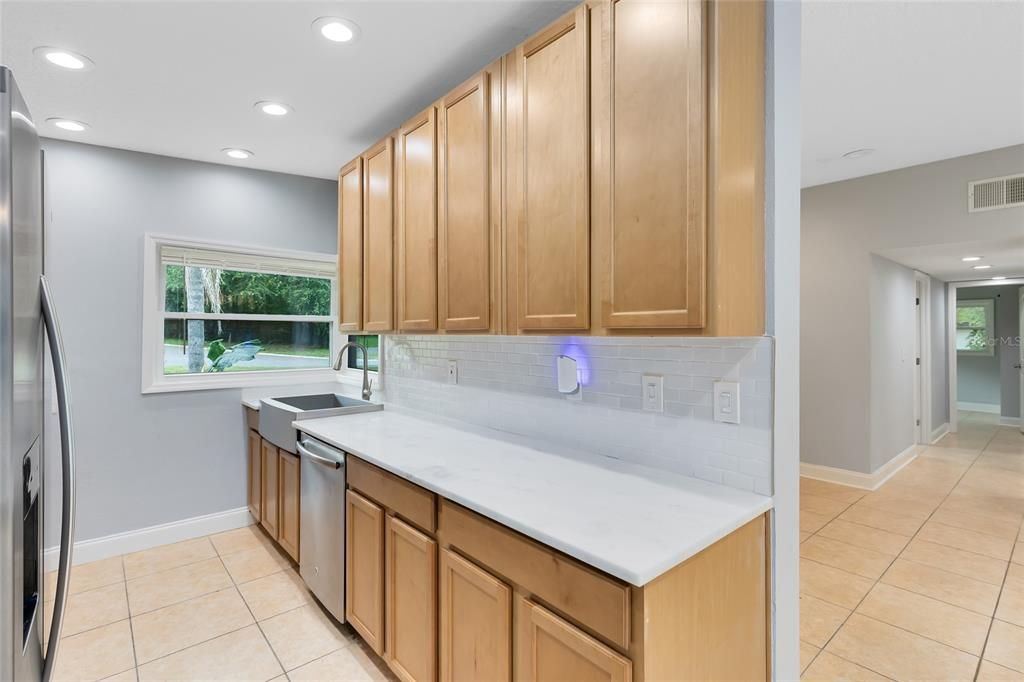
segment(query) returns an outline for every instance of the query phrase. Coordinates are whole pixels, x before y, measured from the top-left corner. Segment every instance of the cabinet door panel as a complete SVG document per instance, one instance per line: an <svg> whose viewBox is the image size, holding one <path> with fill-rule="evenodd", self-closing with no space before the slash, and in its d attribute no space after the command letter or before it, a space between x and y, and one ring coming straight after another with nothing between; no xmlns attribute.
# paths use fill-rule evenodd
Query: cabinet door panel
<svg viewBox="0 0 1024 682"><path fill-rule="evenodd" d="M514 100L515 133L512 145L514 181L513 240L518 329L528 330L559 329L586 329L589 325L589 99L588 8L584 5L516 49Z"/></svg>
<svg viewBox="0 0 1024 682"><path fill-rule="evenodd" d="M565 680L577 682L630 682L632 675L632 666L630 661L619 654L543 608L520 596L517 600L517 656L516 679L520 682L551 682Z"/></svg>
<svg viewBox="0 0 1024 682"><path fill-rule="evenodd" d="M440 562L441 578L440 637L441 654L440 677L443 682L455 682L463 680L487 680L491 682L508 682L511 678L511 589L497 579L450 550L443 549Z"/></svg>
<svg viewBox="0 0 1024 682"><path fill-rule="evenodd" d="M258 431L250 430L248 434L247 479L247 496L248 508L256 523L261 523L262 491L262 463L261 440Z"/></svg>
<svg viewBox="0 0 1024 682"><path fill-rule="evenodd" d="M339 234L338 238L339 258L339 330L344 331L359 331L362 327L363 246L363 181L362 158L357 158L342 168L339 174L338 201Z"/></svg>
<svg viewBox="0 0 1024 682"><path fill-rule="evenodd" d="M281 547L290 555L293 560L298 561L299 554L300 502L300 458L288 452L279 451L279 529L278 540Z"/></svg>
<svg viewBox="0 0 1024 682"><path fill-rule="evenodd" d="M363 292L363 330L368 331L391 331L394 327L393 302L393 161L392 138L388 137L363 155L363 247L364 251Z"/></svg>
<svg viewBox="0 0 1024 682"><path fill-rule="evenodd" d="M706 118L705 67L701 1L616 0L609 5L606 29L611 31L610 67L604 75L611 102L610 131L610 221L606 229L595 229L595 248L599 256L595 271L602 280L600 287L602 323L609 328L679 328L704 326L706 277L705 162Z"/></svg>
<svg viewBox="0 0 1024 682"><path fill-rule="evenodd" d="M430 682L436 679L436 657L437 645L436 626L437 600L436 587L437 543L392 515L387 517L385 578L386 592L386 660L398 677L407 682Z"/></svg>
<svg viewBox="0 0 1024 682"><path fill-rule="evenodd" d="M345 580L346 602L346 619L377 654L382 654L384 649L384 512L382 508L351 490L346 490L346 575Z"/></svg>
<svg viewBox="0 0 1024 682"><path fill-rule="evenodd" d="M397 168L396 175L399 187L397 225L398 326L400 330L420 331L437 329L437 210L436 120L434 107L431 108L405 125L399 135Z"/></svg>
<svg viewBox="0 0 1024 682"><path fill-rule="evenodd" d="M278 515L279 511L278 502L278 449L268 441L262 439L261 443L262 455L262 471L261 490L262 516L261 523L271 537L276 538L278 534Z"/></svg>
<svg viewBox="0 0 1024 682"><path fill-rule="evenodd" d="M490 74L484 71L446 97L441 108L441 152L439 241L441 258L439 294L442 326L451 331L489 330L491 326L492 269L496 266L492 262L493 235L491 189L492 144L492 112L490 104Z"/></svg>

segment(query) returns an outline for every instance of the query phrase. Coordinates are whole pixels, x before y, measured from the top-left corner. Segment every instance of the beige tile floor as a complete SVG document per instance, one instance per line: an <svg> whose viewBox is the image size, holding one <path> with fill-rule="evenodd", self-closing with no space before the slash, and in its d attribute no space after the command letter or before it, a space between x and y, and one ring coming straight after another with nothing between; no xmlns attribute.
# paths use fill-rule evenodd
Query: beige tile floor
<svg viewBox="0 0 1024 682"><path fill-rule="evenodd" d="M1024 437L1016 428L1000 427L992 414L961 413L960 430L928 448L876 491L869 492L805 478L801 482L801 633L801 662L804 680L1024 680Z"/></svg>
<svg viewBox="0 0 1024 682"><path fill-rule="evenodd" d="M56 674L57 680L115 680L119 682L169 680L323 680L353 682L379 682L395 679L347 625L339 625L316 603L299 578L294 566L257 527L249 527L74 567ZM52 575L47 576L47 621L51 615L55 581Z"/></svg>

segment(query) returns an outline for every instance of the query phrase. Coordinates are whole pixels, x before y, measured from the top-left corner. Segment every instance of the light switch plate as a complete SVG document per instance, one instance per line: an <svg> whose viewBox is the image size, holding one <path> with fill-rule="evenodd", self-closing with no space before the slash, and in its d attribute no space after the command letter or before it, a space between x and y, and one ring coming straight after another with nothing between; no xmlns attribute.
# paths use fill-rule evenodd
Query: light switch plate
<svg viewBox="0 0 1024 682"><path fill-rule="evenodd" d="M732 382L721 381L713 383L713 411L714 421L738 424L740 423L740 405L739 382Z"/></svg>
<svg viewBox="0 0 1024 682"><path fill-rule="evenodd" d="M645 411L664 412L663 390L664 380L663 376L649 375L643 375L642 380L642 406Z"/></svg>
<svg viewBox="0 0 1024 682"><path fill-rule="evenodd" d="M457 361L453 360L448 360L448 369L447 380L449 384L458 384L458 378Z"/></svg>

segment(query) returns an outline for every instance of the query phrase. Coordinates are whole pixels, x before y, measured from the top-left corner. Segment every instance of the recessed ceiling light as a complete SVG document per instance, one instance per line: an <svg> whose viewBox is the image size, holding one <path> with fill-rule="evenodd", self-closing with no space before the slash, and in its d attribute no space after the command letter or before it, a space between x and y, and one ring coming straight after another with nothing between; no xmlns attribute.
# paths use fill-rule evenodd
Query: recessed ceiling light
<svg viewBox="0 0 1024 682"><path fill-rule="evenodd" d="M875 149L871 148L864 148L860 149L853 150L843 154L842 157L846 159L857 159L862 158L874 153Z"/></svg>
<svg viewBox="0 0 1024 682"><path fill-rule="evenodd" d="M1005 280L1006 278L1006 276L994 276L990 279L995 280Z"/></svg>
<svg viewBox="0 0 1024 682"><path fill-rule="evenodd" d="M263 113L273 117L285 116L293 110L287 105L279 102L269 101L260 101L255 104L254 107L255 108Z"/></svg>
<svg viewBox="0 0 1024 682"><path fill-rule="evenodd" d="M251 151L239 148L225 148L221 151L232 159L243 160L248 159L254 156L254 155Z"/></svg>
<svg viewBox="0 0 1024 682"><path fill-rule="evenodd" d="M75 120L60 118L47 118L47 122L60 129L72 132L81 132L85 130L89 127L87 124Z"/></svg>
<svg viewBox="0 0 1024 682"><path fill-rule="evenodd" d="M357 25L348 20L335 17L319 17L312 25L314 32L324 38L333 42L340 42L344 43L351 42L359 37L360 31Z"/></svg>
<svg viewBox="0 0 1024 682"><path fill-rule="evenodd" d="M973 262L981 260L981 257L977 256L968 256L961 259L964 262Z"/></svg>
<svg viewBox="0 0 1024 682"><path fill-rule="evenodd" d="M43 46L33 49L35 55L53 65L69 70L77 71L88 70L94 66L93 62L87 57L83 55L59 48Z"/></svg>
<svg viewBox="0 0 1024 682"><path fill-rule="evenodd" d="M990 269L992 266L987 264L983 264L981 265L977 265L973 266L973 269L978 270Z"/></svg>

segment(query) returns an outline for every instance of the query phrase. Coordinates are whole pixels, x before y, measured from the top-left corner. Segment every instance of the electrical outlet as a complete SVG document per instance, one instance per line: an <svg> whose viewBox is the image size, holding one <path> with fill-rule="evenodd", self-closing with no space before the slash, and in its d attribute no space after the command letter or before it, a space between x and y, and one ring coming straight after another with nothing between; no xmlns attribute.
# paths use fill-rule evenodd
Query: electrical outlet
<svg viewBox="0 0 1024 682"><path fill-rule="evenodd" d="M740 404L739 383L720 381L713 384L713 415L714 421L727 423L740 424Z"/></svg>
<svg viewBox="0 0 1024 682"><path fill-rule="evenodd" d="M642 406L645 411L663 412L664 408L663 391L664 379L662 376L648 375L643 375L642 380Z"/></svg>
<svg viewBox="0 0 1024 682"><path fill-rule="evenodd" d="M458 384L458 375L457 362L454 360L448 360L448 370L447 379L449 384Z"/></svg>

